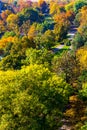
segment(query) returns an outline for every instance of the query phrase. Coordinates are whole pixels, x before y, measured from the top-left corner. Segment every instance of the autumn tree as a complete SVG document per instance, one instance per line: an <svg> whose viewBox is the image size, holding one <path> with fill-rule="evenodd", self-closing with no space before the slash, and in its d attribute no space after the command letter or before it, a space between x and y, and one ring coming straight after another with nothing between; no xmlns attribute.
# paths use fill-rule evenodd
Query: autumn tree
<svg viewBox="0 0 87 130"><path fill-rule="evenodd" d="M87 2L84 0L77 0L76 2L75 0L74 7L73 6L75 13L79 13L78 12L83 6L87 5Z"/></svg>
<svg viewBox="0 0 87 130"><path fill-rule="evenodd" d="M38 6L39 6L42 13L46 13L50 10L48 10L48 6L45 0L39 0L38 2Z"/></svg>
<svg viewBox="0 0 87 130"><path fill-rule="evenodd" d="M78 32L77 32L72 42L73 49L76 51L78 49L83 46L84 46L85 43L82 35Z"/></svg>
<svg viewBox="0 0 87 130"><path fill-rule="evenodd" d="M68 98L72 91L71 87L60 77L59 77L51 72L46 68L41 65L37 65L35 64L22 69L18 71L8 71L6 72L0 71L0 118L0 127L2 130L6 129L8 130L12 128L13 129L22 129L20 130L28 129L32 129L30 130L36 129L40 130L45 129L50 130L54 130L59 128L60 122L62 116L62 112L66 104L67 104Z"/></svg>
<svg viewBox="0 0 87 130"><path fill-rule="evenodd" d="M0 20L0 34L2 34L6 31L7 27L5 22L2 20Z"/></svg>
<svg viewBox="0 0 87 130"><path fill-rule="evenodd" d="M25 58L24 63L25 65L34 64L38 64L38 65L42 64L47 67L50 68L51 67L51 63L53 56L53 54L49 51L45 49L40 49L42 50L38 49L40 50L36 49L30 48L26 50L26 60Z"/></svg>
<svg viewBox="0 0 87 130"><path fill-rule="evenodd" d="M22 39L13 37L8 37L9 39L4 38L7 40L11 39L9 40L12 40L7 42L5 40L4 43L2 47L2 48L4 51L4 56L0 63L0 67L2 70L13 69L20 69L21 67L22 65L23 67L23 62L22 62L26 57L26 55L25 54L27 49L31 47L34 48L35 48L35 43L27 38L28 37L23 37Z"/></svg>
<svg viewBox="0 0 87 130"><path fill-rule="evenodd" d="M47 50L51 49L51 47L55 45L55 35L53 31L49 30L47 30L42 36L41 34L36 37L35 40L37 47L37 48L41 49L42 48L49 49Z"/></svg>
<svg viewBox="0 0 87 130"><path fill-rule="evenodd" d="M49 10L50 8L49 13L54 17L59 14L63 12L65 12L64 6L63 5L59 5L57 1L51 1L50 3Z"/></svg>
<svg viewBox="0 0 87 130"><path fill-rule="evenodd" d="M19 14L18 12L19 22L20 27L23 23L24 22L28 20L29 20L31 24L34 22L39 22L43 21L43 18L36 9L32 8L27 8L23 9Z"/></svg>
<svg viewBox="0 0 87 130"><path fill-rule="evenodd" d="M59 74L59 73L64 75L65 77L66 82L70 83L70 84L74 85L74 82L77 82L77 80L79 76L81 71L80 70L80 66L78 58L76 58L76 56L72 54L66 52L66 53L63 54L62 57L61 57L57 59L55 59L57 60L53 62L53 66L54 66L53 70L57 73Z"/></svg>
<svg viewBox="0 0 87 130"><path fill-rule="evenodd" d="M67 17L65 13L60 13L62 14L57 15L55 18L56 23L54 27L54 32L56 36L56 41L60 41L64 39L65 37L66 39L67 32L69 28L70 24L69 19L68 21Z"/></svg>
<svg viewBox="0 0 87 130"><path fill-rule="evenodd" d="M12 12L10 10L6 10L1 13L1 17L3 20L5 22L7 18Z"/></svg>
<svg viewBox="0 0 87 130"><path fill-rule="evenodd" d="M27 36L28 34L28 33L30 26L30 20L26 20L28 21L24 21L22 25L19 27L20 33L20 35L22 35L25 36L23 35Z"/></svg>
<svg viewBox="0 0 87 130"><path fill-rule="evenodd" d="M38 33L36 29L36 24L34 22L34 24L30 26L28 33L28 37L29 39L33 39L37 34Z"/></svg>
<svg viewBox="0 0 87 130"><path fill-rule="evenodd" d="M25 8L29 8L32 7L32 2L29 0L23 1L25 0L20 1L22 0L18 0L17 3L17 4L19 7L19 11L21 11Z"/></svg>
<svg viewBox="0 0 87 130"><path fill-rule="evenodd" d="M14 14L10 14L7 18L6 20L7 24L9 30L12 30L16 32L17 34L19 31L18 26L19 20L18 15Z"/></svg>
<svg viewBox="0 0 87 130"><path fill-rule="evenodd" d="M74 48L75 46L77 50L78 48L87 44L87 32L86 34L87 30L87 17L86 19L87 11L87 7L85 6L83 7L82 8L76 16L75 20L75 24L76 22L78 26L78 30L77 28L78 31L75 36L75 37L73 41L74 45Z"/></svg>
<svg viewBox="0 0 87 130"><path fill-rule="evenodd" d="M28 27L28 34L27 32L28 38L33 39L34 39L39 35L41 35L45 32L44 31L48 30L47 29L44 23L40 24L42 23L33 23L30 27L29 29Z"/></svg>
<svg viewBox="0 0 87 130"><path fill-rule="evenodd" d="M66 14L67 19L69 20L72 25L75 18L75 13L74 12L70 10L71 11L67 11Z"/></svg>
<svg viewBox="0 0 87 130"><path fill-rule="evenodd" d="M87 47L86 46L81 48L77 51L77 53L76 54L79 61L80 62L81 70L86 70L87 68Z"/></svg>
<svg viewBox="0 0 87 130"><path fill-rule="evenodd" d="M74 11L73 6L74 6L74 2L75 1L71 2L65 5L65 10L68 11Z"/></svg>

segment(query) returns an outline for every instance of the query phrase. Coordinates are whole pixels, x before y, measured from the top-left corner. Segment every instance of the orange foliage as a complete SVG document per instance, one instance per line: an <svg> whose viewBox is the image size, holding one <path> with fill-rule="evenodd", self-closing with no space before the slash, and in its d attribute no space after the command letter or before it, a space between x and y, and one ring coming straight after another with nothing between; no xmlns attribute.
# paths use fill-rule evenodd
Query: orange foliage
<svg viewBox="0 0 87 130"><path fill-rule="evenodd" d="M7 19L8 15L12 14L11 13L11 11L7 10L3 11L1 14L1 18L5 21Z"/></svg>
<svg viewBox="0 0 87 130"><path fill-rule="evenodd" d="M75 16L74 12L70 10L71 11L67 11L66 14L67 19L71 22L74 20Z"/></svg>
<svg viewBox="0 0 87 130"><path fill-rule="evenodd" d="M66 13L60 13L54 17L54 19L56 22L57 23L61 25L62 24L66 25L65 24L67 25L65 26L69 25L69 21L67 17Z"/></svg>
<svg viewBox="0 0 87 130"><path fill-rule="evenodd" d="M13 37L9 36L11 37L3 38L0 40L0 49L4 49L5 46L9 43L15 43L15 42L17 39L17 37Z"/></svg>

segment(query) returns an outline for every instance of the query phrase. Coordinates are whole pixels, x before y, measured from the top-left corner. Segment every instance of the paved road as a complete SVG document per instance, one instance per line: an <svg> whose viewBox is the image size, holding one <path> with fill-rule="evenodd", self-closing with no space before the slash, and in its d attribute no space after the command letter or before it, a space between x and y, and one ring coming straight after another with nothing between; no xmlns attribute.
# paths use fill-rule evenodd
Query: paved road
<svg viewBox="0 0 87 130"><path fill-rule="evenodd" d="M71 127L73 126L71 126L69 121L65 119L63 119L60 121L64 124L58 129L61 130L71 130L72 128ZM71 40L72 41L77 31L77 28L75 26L71 26L71 28L69 32L68 31L69 40ZM64 46L65 45L61 45L56 48L58 49L62 49ZM70 49L72 49L72 46L70 46Z"/></svg>
<svg viewBox="0 0 87 130"><path fill-rule="evenodd" d="M70 28L70 29L67 35L69 40L72 41L77 31L77 30L76 26L72 25ZM55 53L61 49L63 49L65 45L60 45L56 46L54 49L53 47L53 52L55 52ZM72 46L70 46L71 51L72 50Z"/></svg>
<svg viewBox="0 0 87 130"><path fill-rule="evenodd" d="M66 45L60 45L56 46L56 47L52 49L55 54L57 52L64 47Z"/></svg>
<svg viewBox="0 0 87 130"><path fill-rule="evenodd" d="M72 25L70 28L70 29L67 36L70 37L67 39L72 40L73 40L74 37L77 31L77 30L76 26Z"/></svg>
<svg viewBox="0 0 87 130"><path fill-rule="evenodd" d="M69 120L63 119L60 121L63 123L62 127L59 128L59 130L71 130L71 126L69 124Z"/></svg>

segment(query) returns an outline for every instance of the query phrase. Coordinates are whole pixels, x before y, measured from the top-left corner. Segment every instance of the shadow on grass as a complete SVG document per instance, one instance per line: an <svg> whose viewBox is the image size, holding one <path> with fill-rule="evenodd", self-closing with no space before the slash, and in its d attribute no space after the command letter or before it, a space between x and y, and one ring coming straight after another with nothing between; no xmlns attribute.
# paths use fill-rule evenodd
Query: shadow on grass
<svg viewBox="0 0 87 130"><path fill-rule="evenodd" d="M72 49L67 48L57 49L59 48L54 48L51 50L55 53L54 54L59 56L63 54L65 52L70 50Z"/></svg>

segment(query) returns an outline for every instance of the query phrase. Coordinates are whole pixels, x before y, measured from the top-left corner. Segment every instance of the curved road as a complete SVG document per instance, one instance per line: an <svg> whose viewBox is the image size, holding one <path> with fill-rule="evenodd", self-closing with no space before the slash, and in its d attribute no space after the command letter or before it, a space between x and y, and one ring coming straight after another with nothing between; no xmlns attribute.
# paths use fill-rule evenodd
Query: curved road
<svg viewBox="0 0 87 130"><path fill-rule="evenodd" d="M71 128L69 120L63 119L60 121L64 124L58 129L61 130L71 130L73 128ZM69 38L68 39L72 41L77 31L77 29L74 25L72 26L71 27L69 33L68 31L68 36ZM57 49L61 49L65 46L64 45L61 45L57 46ZM70 49L72 49L72 46L70 46Z"/></svg>
<svg viewBox="0 0 87 130"><path fill-rule="evenodd" d="M72 41L77 31L77 30L76 26L72 25L70 28L70 29L67 35L69 40ZM54 49L53 47L53 52L55 52L55 53L59 50L64 48L65 45L60 45L56 46ZM72 46L70 46L70 49L72 49Z"/></svg>

